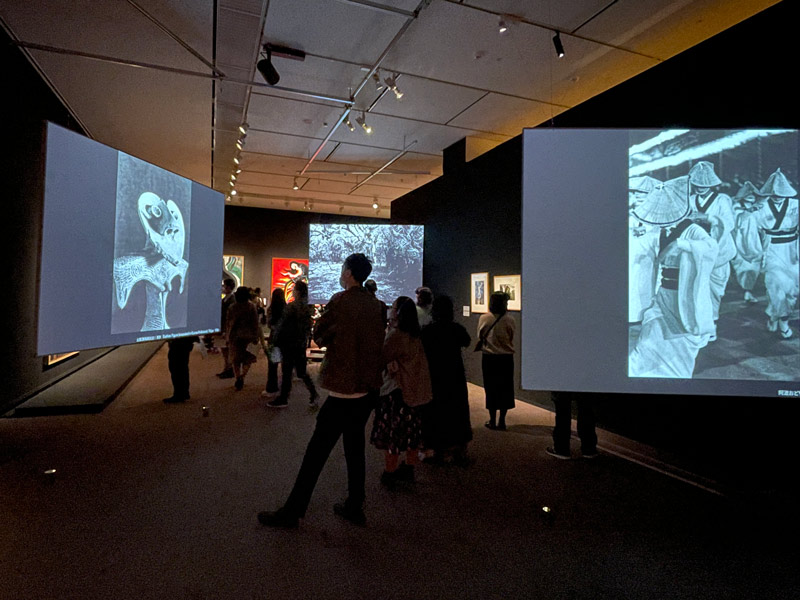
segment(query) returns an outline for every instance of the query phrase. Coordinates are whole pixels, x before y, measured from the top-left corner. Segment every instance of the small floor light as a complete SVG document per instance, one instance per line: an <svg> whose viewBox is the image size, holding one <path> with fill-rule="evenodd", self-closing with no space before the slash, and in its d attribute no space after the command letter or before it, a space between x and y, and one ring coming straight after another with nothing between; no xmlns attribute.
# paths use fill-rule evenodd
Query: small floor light
<svg viewBox="0 0 800 600"><path fill-rule="evenodd" d="M553 38L553 43L558 57L560 58L564 57L565 53L563 45L560 36L560 32L556 32Z"/></svg>

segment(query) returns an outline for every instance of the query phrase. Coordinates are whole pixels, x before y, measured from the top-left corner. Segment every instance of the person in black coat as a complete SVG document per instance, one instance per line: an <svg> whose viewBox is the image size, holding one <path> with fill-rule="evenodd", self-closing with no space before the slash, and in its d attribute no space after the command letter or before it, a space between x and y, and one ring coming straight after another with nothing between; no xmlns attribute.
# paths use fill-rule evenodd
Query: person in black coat
<svg viewBox="0 0 800 600"><path fill-rule="evenodd" d="M434 451L433 457L427 459L436 462L443 462L447 454L451 454L454 464L468 465L467 446L473 436L471 427L467 385L461 349L470 346L470 336L462 325L454 322L454 309L452 299L446 296L438 296L432 303L432 322L422 329L422 339L429 365L434 398L423 413L423 428L426 448Z"/></svg>

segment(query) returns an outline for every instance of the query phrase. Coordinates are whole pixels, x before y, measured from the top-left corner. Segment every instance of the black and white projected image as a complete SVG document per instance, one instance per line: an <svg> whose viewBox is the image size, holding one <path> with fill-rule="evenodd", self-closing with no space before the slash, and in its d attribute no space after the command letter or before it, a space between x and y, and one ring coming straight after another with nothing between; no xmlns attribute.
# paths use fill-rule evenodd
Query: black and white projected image
<svg viewBox="0 0 800 600"><path fill-rule="evenodd" d="M800 342L798 334L798 295L800 279L798 256L798 130L700 130L676 129L661 131L631 131L629 140L628 263L629 378L654 378L783 381L800 381Z"/></svg>
<svg viewBox="0 0 800 600"><path fill-rule="evenodd" d="M187 326L188 293L186 283L189 266L189 250L191 182L165 170L120 152L118 167L113 273L114 285L112 303L111 334L141 331L161 331Z"/></svg>
<svg viewBox="0 0 800 600"><path fill-rule="evenodd" d="M309 300L313 303L327 303L331 296L342 289L339 282L342 264L346 257L354 253L363 253L372 260L373 268L370 278L375 280L378 286L377 296L389 304L400 295L413 297L416 288L422 284L422 267L424 226L407 225L330 224L331 225L310 225L309 254Z"/></svg>

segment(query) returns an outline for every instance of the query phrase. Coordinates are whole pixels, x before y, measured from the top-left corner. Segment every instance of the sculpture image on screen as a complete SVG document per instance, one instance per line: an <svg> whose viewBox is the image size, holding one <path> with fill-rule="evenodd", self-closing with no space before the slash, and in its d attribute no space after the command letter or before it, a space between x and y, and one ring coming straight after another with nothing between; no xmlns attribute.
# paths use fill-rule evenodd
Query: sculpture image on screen
<svg viewBox="0 0 800 600"><path fill-rule="evenodd" d="M184 291L188 268L188 247L191 187L190 181L120 152L118 167L113 275L114 285L111 330L112 334L136 331L157 331L186 326L187 296Z"/></svg>
<svg viewBox="0 0 800 600"><path fill-rule="evenodd" d="M794 130L673 130L630 132L628 186L628 303L629 345L628 376L636 378L714 379L800 381L800 347L796 325L799 275L798 256L798 132Z"/></svg>
<svg viewBox="0 0 800 600"><path fill-rule="evenodd" d="M322 304L327 303L331 296L342 289L339 282L343 260L352 253L363 253L372 260L373 268L370 278L376 281L378 288L377 296L388 304L401 295L413 297L416 288L422 285L422 268L424 227L416 225L387 225L341 224L321 225L311 224L310 228L309 249L309 302Z"/></svg>

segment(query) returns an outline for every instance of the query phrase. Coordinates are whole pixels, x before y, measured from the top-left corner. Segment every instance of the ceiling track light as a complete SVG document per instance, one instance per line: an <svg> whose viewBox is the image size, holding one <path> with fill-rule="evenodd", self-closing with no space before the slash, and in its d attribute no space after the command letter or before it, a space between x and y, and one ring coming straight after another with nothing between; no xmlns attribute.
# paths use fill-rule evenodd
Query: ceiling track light
<svg viewBox="0 0 800 600"><path fill-rule="evenodd" d="M245 122L241 124L238 128L239 131L243 136L246 135L249 127L249 124Z"/></svg>
<svg viewBox="0 0 800 600"><path fill-rule="evenodd" d="M560 32L556 32L553 38L554 47L558 57L561 58L565 56L565 52L560 36Z"/></svg>
<svg viewBox="0 0 800 600"><path fill-rule="evenodd" d="M379 70L377 70L373 73L372 77L375 83L375 87L377 93L383 90L384 86L385 85L381 82L380 77Z"/></svg>
<svg viewBox="0 0 800 600"><path fill-rule="evenodd" d="M231 190L230 194L231 196L235 196L237 195L237 191L234 189L232 190Z"/></svg>
<svg viewBox="0 0 800 600"><path fill-rule="evenodd" d="M348 115L348 117L345 118L345 124L351 132L355 132L355 128L352 124Z"/></svg>
<svg viewBox="0 0 800 600"><path fill-rule="evenodd" d="M504 34L508 32L508 24L504 18L500 16L498 23L498 31L500 34Z"/></svg>
<svg viewBox="0 0 800 600"><path fill-rule="evenodd" d="M372 127L367 124L365 118L365 112L362 111L361 117L356 117L356 123L361 126L367 135L372 135L373 131Z"/></svg>
<svg viewBox="0 0 800 600"><path fill-rule="evenodd" d="M236 148L241 151L242 149L243 151L243 140L239 139L235 144Z"/></svg>
<svg viewBox="0 0 800 600"><path fill-rule="evenodd" d="M274 44L268 43L263 46L263 50L267 57L259 60L257 64L257 69L268 84L274 86L280 81L280 76L272 63L272 56L295 60L304 61L306 56L304 51L292 48L281 46Z"/></svg>
<svg viewBox="0 0 800 600"><path fill-rule="evenodd" d="M240 160L238 156L236 156L233 158L233 162L237 165L241 164L240 163Z"/></svg>
<svg viewBox="0 0 800 600"><path fill-rule="evenodd" d="M300 189L300 185L299 187L296 176L293 181L293 190L298 190Z"/></svg>
<svg viewBox="0 0 800 600"><path fill-rule="evenodd" d="M273 86L277 84L280 80L280 76L271 61L271 53L268 49L266 52L267 56L257 62L257 69L267 83Z"/></svg>
<svg viewBox="0 0 800 600"><path fill-rule="evenodd" d="M372 206L373 209L379 209L379 205L377 201L378 200L374 200Z"/></svg>
<svg viewBox="0 0 800 600"><path fill-rule="evenodd" d="M393 91L397 99L400 100L403 96L403 92L400 91L396 84L396 81L399 75L400 74L394 74L383 79L387 87Z"/></svg>

